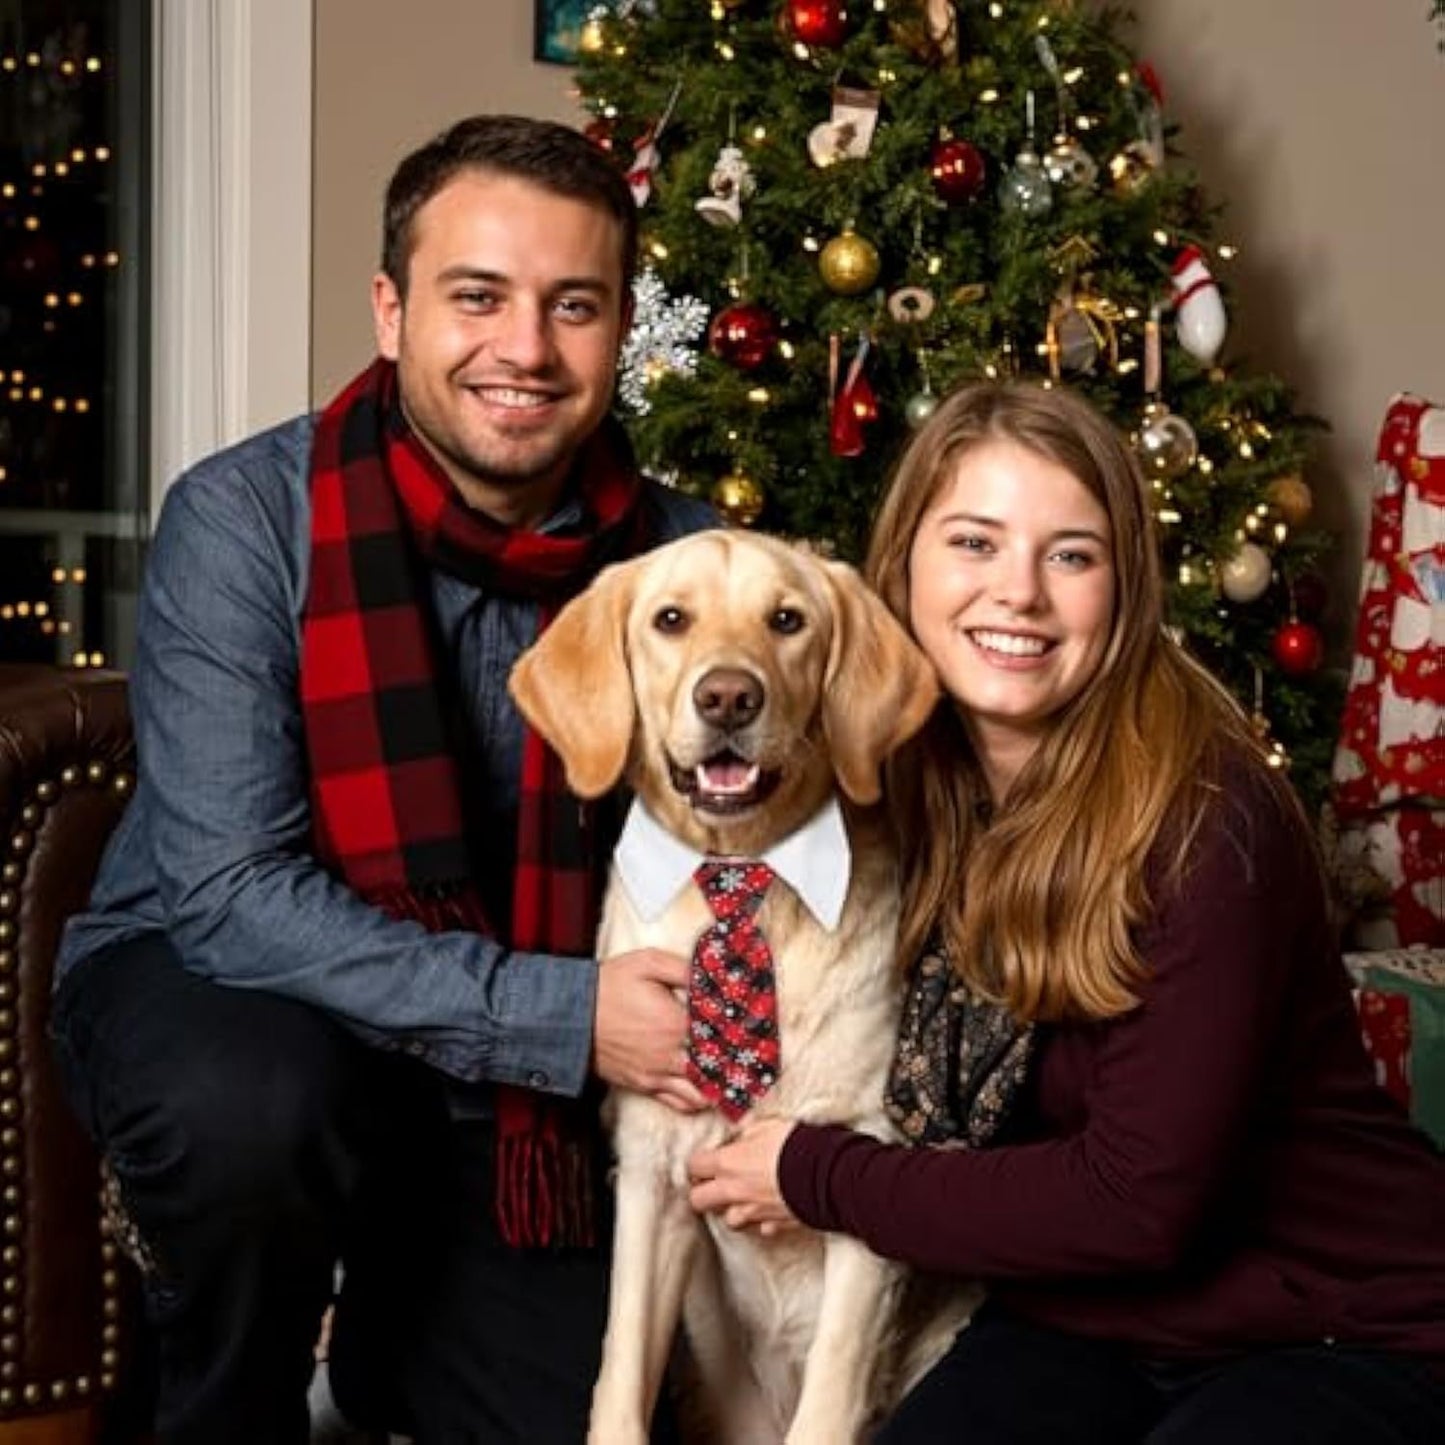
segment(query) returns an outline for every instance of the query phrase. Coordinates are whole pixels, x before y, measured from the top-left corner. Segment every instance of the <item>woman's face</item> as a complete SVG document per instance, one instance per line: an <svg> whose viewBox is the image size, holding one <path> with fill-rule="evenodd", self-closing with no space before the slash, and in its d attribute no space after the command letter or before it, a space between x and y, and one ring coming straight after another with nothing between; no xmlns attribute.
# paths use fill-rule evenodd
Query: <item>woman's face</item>
<svg viewBox="0 0 1445 1445"><path fill-rule="evenodd" d="M1085 486L1066 468L1011 441L990 441L966 451L921 520L909 556L910 626L963 714L996 797L1001 795L1047 730L1050 720L1079 694L1101 663L1111 630L1116 590L1111 531L1106 511Z"/></svg>

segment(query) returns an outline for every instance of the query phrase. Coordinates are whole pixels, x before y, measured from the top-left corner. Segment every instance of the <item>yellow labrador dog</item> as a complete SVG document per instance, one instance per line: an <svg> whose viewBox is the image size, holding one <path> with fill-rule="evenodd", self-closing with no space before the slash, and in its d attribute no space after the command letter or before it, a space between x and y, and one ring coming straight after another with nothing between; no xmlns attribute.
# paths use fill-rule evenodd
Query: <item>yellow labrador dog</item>
<svg viewBox="0 0 1445 1445"><path fill-rule="evenodd" d="M756 917L773 956L781 1060L775 1077L742 1119L780 1115L849 1125L891 1138L882 1100L901 996L893 955L897 917L897 868L878 809L881 760L922 725L939 695L929 663L852 569L761 535L715 530L691 536L604 571L517 663L509 685L522 712L560 754L574 792L595 797L624 779L636 796L614 863L598 940L599 957L648 946L688 955L713 917L690 872L699 856L768 860L777 873ZM645 1095L617 1091L608 1102L618 1169L611 1308L592 1412L591 1445L642 1445L681 1315L707 1439L734 1445L851 1445L920 1362L900 1359L896 1322L903 1272L849 1238L800 1230L765 1238L696 1216L688 1206L686 1164L692 1153L735 1132L722 1111L682 1116ZM961 1319L916 1346L936 1357Z"/></svg>

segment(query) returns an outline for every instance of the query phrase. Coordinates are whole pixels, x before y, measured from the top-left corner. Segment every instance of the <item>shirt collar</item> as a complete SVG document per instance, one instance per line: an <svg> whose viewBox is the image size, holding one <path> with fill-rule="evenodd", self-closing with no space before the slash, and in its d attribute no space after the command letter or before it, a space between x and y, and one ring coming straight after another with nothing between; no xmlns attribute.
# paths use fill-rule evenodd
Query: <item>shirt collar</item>
<svg viewBox="0 0 1445 1445"><path fill-rule="evenodd" d="M849 843L839 803L834 796L806 823L764 853L760 858L795 892L826 930L837 928L848 889L851 866ZM707 857L674 837L650 814L640 800L633 801L613 858L618 876L638 914L648 922L658 917L691 879L696 868Z"/></svg>

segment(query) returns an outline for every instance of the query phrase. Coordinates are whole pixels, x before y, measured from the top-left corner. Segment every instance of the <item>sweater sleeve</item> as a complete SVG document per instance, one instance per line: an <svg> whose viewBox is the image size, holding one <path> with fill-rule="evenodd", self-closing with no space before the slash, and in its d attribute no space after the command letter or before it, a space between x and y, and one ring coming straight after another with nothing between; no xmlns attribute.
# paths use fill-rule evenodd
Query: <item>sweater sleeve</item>
<svg viewBox="0 0 1445 1445"><path fill-rule="evenodd" d="M1079 1049L1077 1126L1044 1139L978 1151L886 1145L834 1127L798 1126L788 1140L779 1167L785 1201L806 1224L856 1235L878 1253L927 1269L993 1279L1065 1278L1163 1269L1177 1262L1202 1218L1219 1199L1245 1149L1251 1105L1268 1063L1286 980L1291 937L1306 909L1318 906L1307 846L1290 818L1261 789L1212 809L1194 843L1190 868L1136 940L1149 971L1137 1009L1108 1023L1060 1027L1046 1048L1066 1047L1070 1031L1097 1032L1092 1048Z"/></svg>

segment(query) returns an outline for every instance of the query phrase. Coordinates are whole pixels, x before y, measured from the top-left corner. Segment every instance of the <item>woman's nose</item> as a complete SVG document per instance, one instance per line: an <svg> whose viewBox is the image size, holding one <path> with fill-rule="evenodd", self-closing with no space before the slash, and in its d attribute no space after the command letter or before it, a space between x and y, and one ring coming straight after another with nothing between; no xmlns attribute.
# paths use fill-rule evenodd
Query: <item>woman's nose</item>
<svg viewBox="0 0 1445 1445"><path fill-rule="evenodd" d="M1043 593L1038 563L1032 556L1006 553L1000 557L993 579L995 599L1016 613L1026 613L1035 609L1040 603Z"/></svg>

